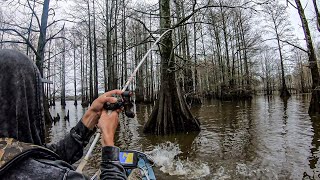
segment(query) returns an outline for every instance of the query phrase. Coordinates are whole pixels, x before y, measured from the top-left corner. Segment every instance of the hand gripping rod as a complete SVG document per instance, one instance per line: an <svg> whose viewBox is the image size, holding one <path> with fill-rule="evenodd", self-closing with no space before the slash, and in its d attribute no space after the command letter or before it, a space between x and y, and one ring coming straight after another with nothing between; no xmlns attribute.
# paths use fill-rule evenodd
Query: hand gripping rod
<svg viewBox="0 0 320 180"><path fill-rule="evenodd" d="M144 56L135 69L131 75L128 79L123 88L122 91L123 92L126 90L130 83L134 78L137 72L143 63L146 59L149 54L161 39L164 35L170 31L174 30L172 29L168 29L160 35L160 36L154 43L148 51ZM81 161L76 170L76 171L81 173L89 158L90 157L93 150L95 146L101 135L99 130L98 130L92 143L87 153L83 159ZM111 112L109 111L108 111L109 113Z"/></svg>

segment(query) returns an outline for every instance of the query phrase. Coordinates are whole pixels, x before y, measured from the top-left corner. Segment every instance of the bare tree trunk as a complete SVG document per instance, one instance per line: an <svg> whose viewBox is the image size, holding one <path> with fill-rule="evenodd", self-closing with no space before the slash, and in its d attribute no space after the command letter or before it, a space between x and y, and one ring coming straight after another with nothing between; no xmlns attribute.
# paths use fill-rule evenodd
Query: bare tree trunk
<svg viewBox="0 0 320 180"><path fill-rule="evenodd" d="M92 48L91 29L91 20L90 5L90 1L88 0L87 4L88 18L88 30L89 30L88 34L89 50L90 57L89 66L89 102L92 103L94 99L93 84L93 69L92 65L93 61Z"/></svg>
<svg viewBox="0 0 320 180"><path fill-rule="evenodd" d="M246 87L246 91L247 89L251 94L251 84L249 71L249 67L247 53L247 46L244 33L243 24L241 14L240 12L240 32L241 36L240 36L242 41L243 47L242 46L243 50L244 65L245 73Z"/></svg>
<svg viewBox="0 0 320 180"><path fill-rule="evenodd" d="M280 97L285 98L289 98L291 95L287 88L287 85L286 84L284 70L283 59L280 43L279 36L277 30L278 29L275 29L277 36L277 41L279 53L280 58L281 70L281 76L282 86L280 94Z"/></svg>
<svg viewBox="0 0 320 180"><path fill-rule="evenodd" d="M174 54L173 49L172 36L171 32L166 34L161 41L161 85L158 99L150 117L144 128L144 133L153 133L158 135L175 133L182 132L200 131L200 122L193 117L181 93L181 89L179 85L177 85L175 77L175 71L171 71L174 67ZM162 32L167 29L171 27L170 10L170 0L159 0L160 10L160 25Z"/></svg>
<svg viewBox="0 0 320 180"><path fill-rule="evenodd" d="M55 105L56 96L55 98L56 92L56 70L57 56L55 56L54 62L53 66L54 64L53 71L53 87L52 102L52 106L56 106ZM56 48L56 42L55 44L55 50Z"/></svg>
<svg viewBox="0 0 320 180"><path fill-rule="evenodd" d="M193 41L194 45L194 60L193 81L193 93L196 94L197 92L197 88L198 84L197 79L197 73L198 75L197 70L197 42L196 25L196 17L194 14L193 19L193 33L194 43ZM197 0L194 0L193 7L193 12L197 3Z"/></svg>
<svg viewBox="0 0 320 180"><path fill-rule="evenodd" d="M94 63L93 61L94 65L94 90L93 99L92 101L98 98L98 76L97 59L97 46L96 29L96 23L95 6L94 2L96 1L93 0L92 2L93 4L93 8L92 6L93 12L93 37L94 45L93 49L94 53L93 56L94 54Z"/></svg>
<svg viewBox="0 0 320 180"><path fill-rule="evenodd" d="M187 28L187 25L183 26L178 28L180 28L181 36L182 41L181 44L182 53L184 70L183 73L183 81L182 83L184 92L187 93L187 94L192 92L193 90L194 83L193 82L192 70L192 66L190 54L189 41L189 36ZM177 20L180 21L180 20L185 18L184 3L184 1L182 0L177 0L176 5L176 9L177 13L181 12L181 18L178 14L178 16Z"/></svg>
<svg viewBox="0 0 320 180"><path fill-rule="evenodd" d="M41 19L40 33L38 41L37 51L36 58L36 64L40 72L42 78L43 76L43 67L45 48L46 41L46 37L48 18L49 8L50 0L44 0L43 5L43 9ZM44 111L45 119L47 123L51 123L53 120L53 119L49 111L49 105L47 99L47 98L43 92L43 99ZM44 92L44 89L41 90Z"/></svg>
<svg viewBox="0 0 320 180"><path fill-rule="evenodd" d="M73 41L74 49L74 53L73 51L74 58L73 56L74 62L73 60L74 64L74 105L77 106L77 90L76 86L77 88L76 81L76 51L75 36L74 39L74 43Z"/></svg>
<svg viewBox="0 0 320 180"><path fill-rule="evenodd" d="M295 0L297 7L298 12L300 16L301 21L304 32L308 50L309 64L310 70L311 68L312 82L312 95L309 108L309 114L319 114L320 112L320 94L319 73L316 56L314 49L310 31L309 29L307 20L304 13L304 10L301 4L300 0Z"/></svg>
<svg viewBox="0 0 320 180"><path fill-rule="evenodd" d="M115 4L114 21L114 31L113 48L113 54L114 58L113 63L113 72L112 76L113 80L113 88L111 89L117 89L118 87L118 74L117 76L118 70L118 56L117 54L118 50L117 46L118 42L118 20L118 0L115 0Z"/></svg>
<svg viewBox="0 0 320 180"><path fill-rule="evenodd" d="M27 41L31 40L30 39L31 34L31 30L33 22L34 13L33 13L31 13L31 16L28 30ZM33 3L32 10L31 11L33 12L34 10L36 1L34 0ZM30 48L28 44L27 47L26 54L29 55L29 48ZM28 2L29 6L30 4L29 3L31 2Z"/></svg>
<svg viewBox="0 0 320 180"><path fill-rule="evenodd" d="M106 93L108 91L107 84L107 77L108 79L107 74L107 68L106 66L107 62L106 53L106 49L105 44L102 45L103 61L103 67L104 87Z"/></svg>
<svg viewBox="0 0 320 180"><path fill-rule="evenodd" d="M51 69L51 47L52 41L50 41L49 44L48 61L48 65L47 74L46 78L49 80L50 80L51 72L50 73ZM46 97L48 98L47 101L50 108L51 104L51 96L50 87L50 83L46 84L47 87L45 88L47 88L46 93Z"/></svg>
<svg viewBox="0 0 320 180"><path fill-rule="evenodd" d="M304 82L304 80L303 73L304 75L303 70L303 66L301 62L299 62L300 71L299 75L300 73L300 78L301 88L301 92L304 93L306 92Z"/></svg>
<svg viewBox="0 0 320 180"><path fill-rule="evenodd" d="M227 37L227 28L225 16L226 16L224 11L223 13L223 10L222 5L220 0L220 6L221 4L220 10L222 21L222 27L224 39L225 51L226 55L224 56L226 56L227 66L227 77L226 75L227 81L227 85L225 85L229 88L231 80L230 77L230 64L229 49Z"/></svg>
<svg viewBox="0 0 320 180"><path fill-rule="evenodd" d="M136 77L136 87L135 92L136 98L136 102L143 102L144 98L144 76L145 78L144 73L143 65L138 71ZM135 67L138 65L140 60L142 56L143 51L141 45L135 47ZM142 35L141 28L138 23L138 25L136 25L136 29L137 35L136 33L135 43L138 44L142 39Z"/></svg>
<svg viewBox="0 0 320 180"><path fill-rule="evenodd" d="M112 46L111 45L111 27L112 21L113 5L114 1L112 0L111 8L110 9L110 14L109 11L109 0L106 0L106 30L107 36L106 34L107 44L107 52L106 50L107 56L107 60L108 78L108 88L109 90L113 89L113 69L114 68L113 65Z"/></svg>
<svg viewBox="0 0 320 180"><path fill-rule="evenodd" d="M123 9L122 22L123 20L122 25L122 43L123 59L122 58L123 65L124 77L122 77L123 80L121 84L123 85L128 78L127 69L127 56L126 45L127 47L126 40L126 9L125 0L123 0Z"/></svg>
<svg viewBox="0 0 320 180"><path fill-rule="evenodd" d="M84 39L82 36L80 47L81 52L80 53L81 56L80 59L81 64L80 65L81 81L81 103L82 105L85 101L85 99L84 92L85 94L84 87L84 56L85 58L84 53Z"/></svg>
<svg viewBox="0 0 320 180"><path fill-rule="evenodd" d="M205 64L205 79L206 91L207 93L211 90L210 89L209 75L208 66L206 53L204 39L203 28L200 29L202 43L202 47L203 53Z"/></svg>
<svg viewBox="0 0 320 180"><path fill-rule="evenodd" d="M151 80L151 88L150 92L151 90L150 98L152 99L150 99L152 103L155 99L154 94L154 84L155 86L154 77L153 65L153 60L152 51L150 54L150 70L151 78L150 76ZM149 26L150 30L152 28L151 13L150 14L150 22ZM152 42L150 42L149 47L153 46L152 45Z"/></svg>
<svg viewBox="0 0 320 180"><path fill-rule="evenodd" d="M63 41L63 51L61 61L61 105L64 110L66 104L65 95L65 65L66 57L65 59L66 50L66 46L65 39L61 40ZM62 37L65 38L65 30L63 30L62 33Z"/></svg>
<svg viewBox="0 0 320 180"><path fill-rule="evenodd" d="M85 103L82 104L83 107L87 107L89 105L90 101L89 92L88 94L89 89L88 80L88 58L86 53L85 66L85 75L84 73L85 81ZM86 49L88 53L88 49L90 52L89 47L89 40L87 40Z"/></svg>

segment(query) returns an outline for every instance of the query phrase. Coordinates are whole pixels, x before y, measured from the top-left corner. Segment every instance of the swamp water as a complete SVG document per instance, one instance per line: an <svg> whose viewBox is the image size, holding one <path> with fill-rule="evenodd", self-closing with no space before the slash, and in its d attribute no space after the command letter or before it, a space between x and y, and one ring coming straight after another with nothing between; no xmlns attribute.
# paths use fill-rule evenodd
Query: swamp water
<svg viewBox="0 0 320 180"><path fill-rule="evenodd" d="M120 128L117 134L116 144L122 149L138 150L149 154L155 161L155 172L158 179L254 179L320 179L320 164L319 159L320 153L319 149L320 143L320 118L312 118L307 114L310 96L306 95L292 96L286 103L278 97L271 97L257 96L252 101L230 102L223 102L216 100L204 101L203 105L192 109L193 115L200 120L202 131L196 134L183 134L172 136L155 136L143 134L143 127L152 109L151 105L139 105L135 106L137 114L135 119L131 119L121 116ZM69 131L80 119L85 111L79 104L76 108L72 101L68 101L64 111L59 105L51 109L53 115L60 114L61 120L48 129L47 140L55 142L65 136ZM91 159L83 171L92 176L99 167L100 157L100 149L98 144ZM68 109L70 113L70 122L62 120Z"/></svg>

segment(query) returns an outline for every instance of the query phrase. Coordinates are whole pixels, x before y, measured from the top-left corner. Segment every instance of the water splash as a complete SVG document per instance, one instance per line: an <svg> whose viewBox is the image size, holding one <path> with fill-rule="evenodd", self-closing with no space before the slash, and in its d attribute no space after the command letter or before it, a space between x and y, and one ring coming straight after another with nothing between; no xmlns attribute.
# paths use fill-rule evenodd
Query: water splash
<svg viewBox="0 0 320 180"><path fill-rule="evenodd" d="M205 163L198 161L190 161L189 159L183 160L176 156L181 153L182 153L180 149L178 144L169 142L167 142L159 145L155 147L152 151L146 153L154 160L154 161L157 166L159 166L161 171L168 174L173 175L184 176L184 178L191 179L197 178L204 177L210 174L210 170L208 165Z"/></svg>

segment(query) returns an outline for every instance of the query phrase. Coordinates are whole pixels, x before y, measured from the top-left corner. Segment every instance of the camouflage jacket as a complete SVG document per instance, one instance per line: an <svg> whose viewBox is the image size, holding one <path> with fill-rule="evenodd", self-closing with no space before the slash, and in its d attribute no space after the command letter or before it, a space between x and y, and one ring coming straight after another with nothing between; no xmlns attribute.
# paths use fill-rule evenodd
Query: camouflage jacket
<svg viewBox="0 0 320 180"><path fill-rule="evenodd" d="M27 158L31 157L38 158L45 158L53 160L61 159L60 158L57 154L50 150L41 146L39 146L27 143L20 142L12 138L0 138L0 176L4 174L6 170L10 169L10 167L15 166L24 159Z"/></svg>
<svg viewBox="0 0 320 180"><path fill-rule="evenodd" d="M0 138L0 179L11 179L28 179L32 180L53 179L66 179L71 180L75 179L79 180L88 178L82 174L75 171L74 167L70 165L81 158L83 153L83 148L88 142L92 134L80 121L70 132L66 137L59 142L55 144L48 145L44 147L17 141L11 138ZM115 147L102 147L102 160L100 168L101 172L100 179L126 179L125 171L119 162L119 148Z"/></svg>

